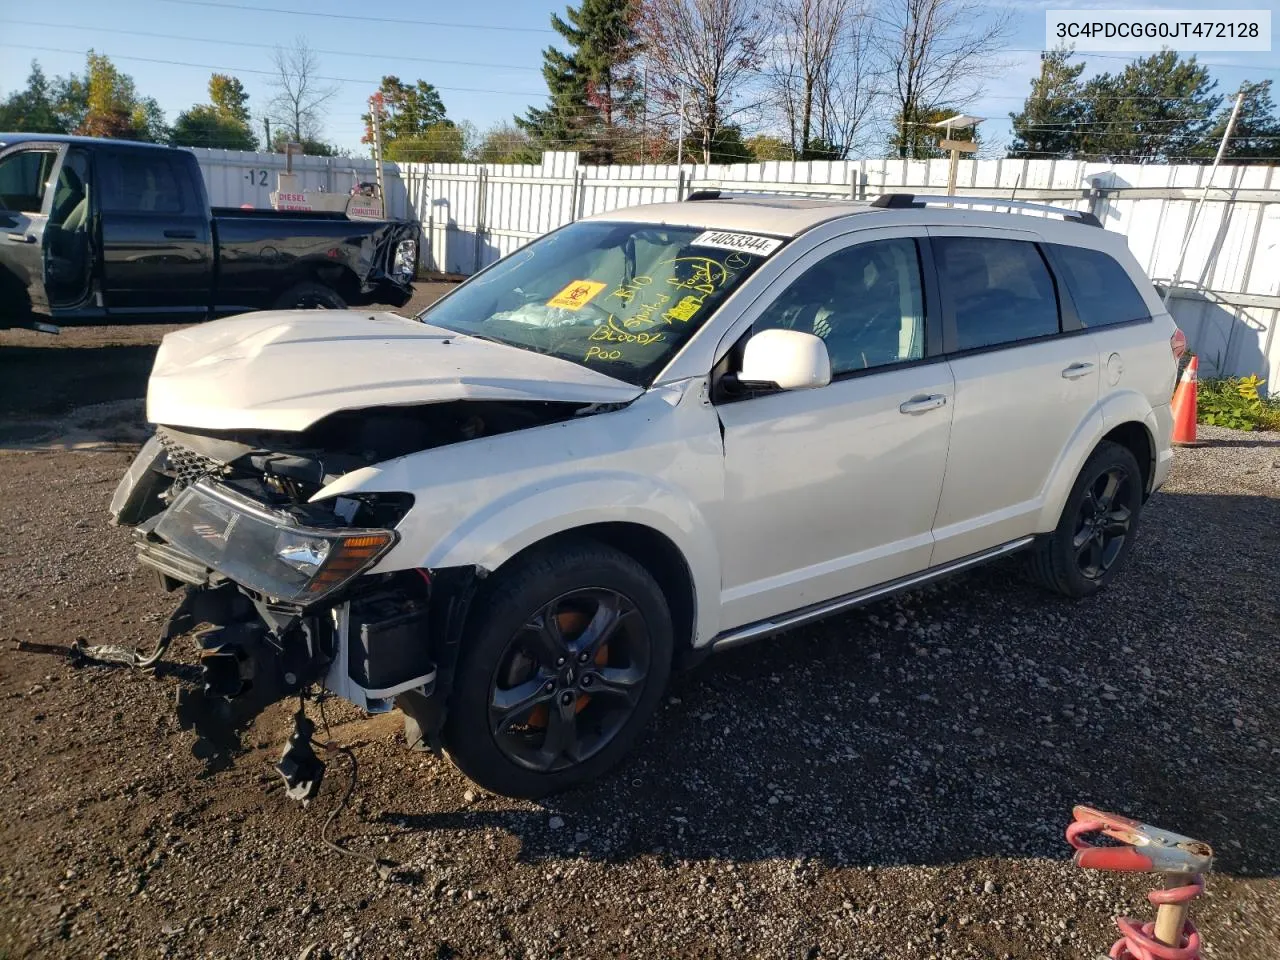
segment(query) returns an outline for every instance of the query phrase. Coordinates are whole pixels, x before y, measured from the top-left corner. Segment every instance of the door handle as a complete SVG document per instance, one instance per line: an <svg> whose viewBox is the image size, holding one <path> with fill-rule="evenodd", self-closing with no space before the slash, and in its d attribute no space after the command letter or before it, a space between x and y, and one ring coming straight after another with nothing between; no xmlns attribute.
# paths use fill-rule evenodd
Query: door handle
<svg viewBox="0 0 1280 960"><path fill-rule="evenodd" d="M914 397L902 403L899 408L900 412L904 414L916 414L943 407L947 402L947 397L943 395L929 395Z"/></svg>
<svg viewBox="0 0 1280 960"><path fill-rule="evenodd" d="M1091 362L1078 362L1070 365L1062 371L1061 376L1066 379L1073 380L1081 378L1089 374L1093 371L1095 364Z"/></svg>
<svg viewBox="0 0 1280 960"><path fill-rule="evenodd" d="M30 244L36 242L36 236L18 233L7 233L7 239L12 242Z"/></svg>
<svg viewBox="0 0 1280 960"><path fill-rule="evenodd" d="M189 239L194 240L196 236L195 230L166 229L163 233L164 237L170 239Z"/></svg>

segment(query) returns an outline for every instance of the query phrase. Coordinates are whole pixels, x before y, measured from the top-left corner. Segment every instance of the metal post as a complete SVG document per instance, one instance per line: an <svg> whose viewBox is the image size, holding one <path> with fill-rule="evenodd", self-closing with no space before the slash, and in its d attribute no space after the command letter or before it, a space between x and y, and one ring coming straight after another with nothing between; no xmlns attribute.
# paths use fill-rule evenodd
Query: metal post
<svg viewBox="0 0 1280 960"><path fill-rule="evenodd" d="M684 124L685 120L685 94L682 86L680 93L679 106L677 153L677 164L682 170L683 156L683 143L685 132Z"/></svg>
<svg viewBox="0 0 1280 960"><path fill-rule="evenodd" d="M1165 292L1164 303L1167 307L1175 287L1179 284L1190 243L1205 203L1216 172L1226 153L1242 104L1246 88L1242 85L1234 102L1223 137L1211 166L1201 194L1189 225L1185 233L1173 277Z"/></svg>

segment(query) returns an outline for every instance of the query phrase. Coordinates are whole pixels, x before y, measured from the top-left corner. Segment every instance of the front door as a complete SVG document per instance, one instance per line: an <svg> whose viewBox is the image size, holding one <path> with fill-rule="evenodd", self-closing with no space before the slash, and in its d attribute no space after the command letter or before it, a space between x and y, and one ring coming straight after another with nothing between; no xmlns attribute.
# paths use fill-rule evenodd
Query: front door
<svg viewBox="0 0 1280 960"><path fill-rule="evenodd" d="M25 145L0 154L0 323L22 321L33 315L46 316L50 310L44 272L43 241L52 194L51 181L61 148L57 145Z"/></svg>
<svg viewBox="0 0 1280 960"><path fill-rule="evenodd" d="M971 555L1034 534L1049 483L1060 469L1059 463L1071 440L1081 429L1095 432L1100 424L1098 350L1095 339L1083 329L1065 329L1054 280L1034 235L1021 232L930 227L944 311L944 338L955 382L954 414L945 480L935 526L935 566Z"/></svg>
<svg viewBox="0 0 1280 960"><path fill-rule="evenodd" d="M833 382L817 389L772 393L719 403L726 467L724 512L721 518L723 627L731 628L845 595L927 568L933 545L931 529L942 485L951 419L952 377L947 363L926 347L927 333L936 321L921 270L919 241L904 230L884 230L834 240L817 248L773 284L756 306L752 332L778 326L816 334L825 341L832 362Z"/></svg>

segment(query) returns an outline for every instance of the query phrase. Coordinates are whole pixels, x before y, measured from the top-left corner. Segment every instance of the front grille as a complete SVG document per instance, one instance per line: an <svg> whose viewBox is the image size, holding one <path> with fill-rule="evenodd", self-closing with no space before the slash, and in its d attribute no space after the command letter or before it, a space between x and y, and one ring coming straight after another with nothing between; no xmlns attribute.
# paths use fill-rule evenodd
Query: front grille
<svg viewBox="0 0 1280 960"><path fill-rule="evenodd" d="M175 476L174 487L179 488L186 487L207 476L219 476L225 474L226 466L213 459L186 447L161 430L158 437L166 453L168 464Z"/></svg>

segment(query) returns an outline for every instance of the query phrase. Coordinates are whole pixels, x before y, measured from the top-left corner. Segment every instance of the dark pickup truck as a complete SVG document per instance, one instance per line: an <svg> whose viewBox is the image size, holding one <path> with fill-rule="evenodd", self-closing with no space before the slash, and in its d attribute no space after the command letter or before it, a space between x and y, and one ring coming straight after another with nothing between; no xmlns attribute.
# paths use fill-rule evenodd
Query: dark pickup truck
<svg viewBox="0 0 1280 960"><path fill-rule="evenodd" d="M420 232L416 222L349 219L345 214L211 208L195 155L184 149L123 141L38 134L0 134L0 326L196 320L266 308L336 308L370 302L402 305L411 296Z"/></svg>

